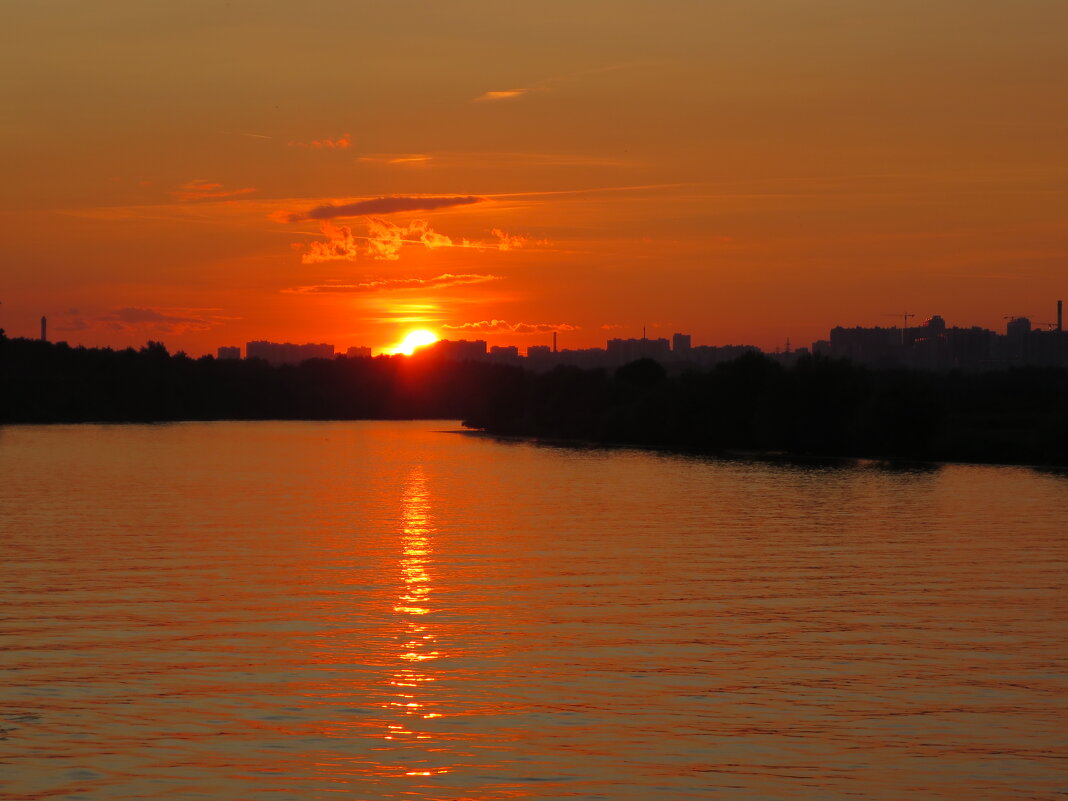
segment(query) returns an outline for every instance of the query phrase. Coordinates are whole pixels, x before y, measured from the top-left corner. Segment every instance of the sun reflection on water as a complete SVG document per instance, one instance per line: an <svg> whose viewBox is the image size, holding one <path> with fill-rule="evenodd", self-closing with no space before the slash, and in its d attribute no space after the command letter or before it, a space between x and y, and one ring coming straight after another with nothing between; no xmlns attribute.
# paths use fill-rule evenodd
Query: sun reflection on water
<svg viewBox="0 0 1068 801"><path fill-rule="evenodd" d="M391 699L384 706L395 722L388 723L383 738L396 744L434 739L430 732L418 730L421 722L443 717L428 691L437 679L427 671L431 662L445 656L436 645L437 636L430 623L434 610L432 603L433 586L428 567L433 552L431 538L433 531L430 514L431 506L425 473L421 467L414 467L408 476L403 493L401 518L402 552L398 567L402 584L394 609L400 623L396 656L399 663L390 677L389 683L393 689ZM425 764L407 766L401 770L407 776L429 776L449 772L445 767L428 768Z"/></svg>

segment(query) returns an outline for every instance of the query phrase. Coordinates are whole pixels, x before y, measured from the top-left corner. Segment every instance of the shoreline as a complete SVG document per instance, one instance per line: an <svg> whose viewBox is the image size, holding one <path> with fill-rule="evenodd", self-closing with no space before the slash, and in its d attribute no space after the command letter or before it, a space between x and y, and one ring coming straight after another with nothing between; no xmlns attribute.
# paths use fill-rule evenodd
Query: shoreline
<svg viewBox="0 0 1068 801"><path fill-rule="evenodd" d="M996 460L979 460L859 455L824 455L782 451L742 449L709 449L635 443L616 441L611 442L532 435L495 433L484 429L466 428L447 432L508 442L530 444L538 446L594 450L631 450L681 456L700 457L724 461L744 461L786 465L838 467L877 466L890 470L935 470L944 466L988 466L1019 467L1068 474L1068 464L1063 463Z"/></svg>
<svg viewBox="0 0 1068 801"><path fill-rule="evenodd" d="M550 447L597 450L629 450L730 461L747 461L777 464L811 465L831 467L848 467L860 464L880 465L887 469L912 470L936 469L946 465L1022 467L1053 472L1068 472L1068 463L996 459L976 459L903 456L880 455L820 454L774 450L727 448L720 449L576 438L530 434L499 433L484 428L464 426L459 417L406 417L246 417L165 419L9 421L0 421L0 431L7 427L46 426L117 426L134 425L157 426L192 423L294 423L457 422L457 427L438 432Z"/></svg>

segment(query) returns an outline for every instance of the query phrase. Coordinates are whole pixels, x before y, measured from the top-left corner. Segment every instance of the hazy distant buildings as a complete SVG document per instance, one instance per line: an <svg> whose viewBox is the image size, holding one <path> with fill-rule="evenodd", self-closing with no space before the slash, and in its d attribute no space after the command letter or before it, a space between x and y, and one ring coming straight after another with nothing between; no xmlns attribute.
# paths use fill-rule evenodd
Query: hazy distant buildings
<svg viewBox="0 0 1068 801"><path fill-rule="evenodd" d="M667 338L651 339L643 337L639 339L612 339L607 342L607 356L610 364L618 366L632 362L640 359L647 358L665 362L670 360L671 352L671 343Z"/></svg>
<svg viewBox="0 0 1068 801"><path fill-rule="evenodd" d="M510 364L517 365L521 363L521 359L518 347L514 346L491 346L489 350L489 361L500 364Z"/></svg>
<svg viewBox="0 0 1068 801"><path fill-rule="evenodd" d="M456 341L448 340L440 340L420 349L415 353L421 358L434 358L452 362L475 361L485 361L487 356L487 342L483 340L460 340Z"/></svg>
<svg viewBox="0 0 1068 801"><path fill-rule="evenodd" d="M849 328L837 327L831 330L830 339L813 342L813 353L838 358L846 358L856 362L878 367L904 367L934 370L972 370L1014 366L1068 366L1068 338L1062 328L1062 303L1058 300L1058 323L1049 323L1049 330L1035 329L1028 317L1009 318L1004 335L979 327L962 328L948 326L940 315L934 315L918 326L903 328Z"/></svg>
<svg viewBox="0 0 1068 801"><path fill-rule="evenodd" d="M515 345L489 346L485 340L439 340L416 351L415 358L458 362L473 361L522 366L542 373L560 365L588 369L614 369L627 363L645 358L655 359L679 373L691 366L710 366L758 349L753 346L693 346L691 335L676 333L670 338L611 339L604 348L560 349L547 345L530 345L523 356ZM253 341L245 345L245 358L261 359L271 364L296 364L312 358L333 358L335 346L327 344L297 344ZM373 349L367 347L349 347L344 354L348 358L371 358ZM218 347L218 359L239 359L241 354L240 347Z"/></svg>
<svg viewBox="0 0 1068 801"><path fill-rule="evenodd" d="M563 349L553 353L550 366L561 365L571 366L586 369L603 368L608 366L607 351L601 348L588 348L586 349Z"/></svg>
<svg viewBox="0 0 1068 801"><path fill-rule="evenodd" d="M248 359L261 359L273 365L288 364L294 365L312 359L319 358L332 359L334 355L334 346L330 344L311 344L276 343L265 341L246 342L245 352Z"/></svg>
<svg viewBox="0 0 1068 801"><path fill-rule="evenodd" d="M658 361L674 372L681 372L691 367L705 367L736 358L748 352L760 352L758 347L746 345L708 346L693 346L691 335L676 333L671 339L657 338L612 339L607 341L605 348L594 348L553 350L550 346L536 345L528 347L524 365L535 371L545 371L557 366L569 366L587 369L614 369L627 363L646 358Z"/></svg>
<svg viewBox="0 0 1068 801"><path fill-rule="evenodd" d="M725 345L721 346L695 346L691 348L689 363L706 367L713 366L720 363L731 361L750 353L762 353L761 349L752 345Z"/></svg>
<svg viewBox="0 0 1068 801"><path fill-rule="evenodd" d="M546 370L550 369L557 364L555 357L550 346L544 345L532 345L527 348L526 355L526 366L533 370L538 371Z"/></svg>
<svg viewBox="0 0 1068 801"><path fill-rule="evenodd" d="M861 363L878 364L889 366L900 364L902 356L903 337L902 330L896 327L848 328L838 326L831 329L827 355L837 358L844 358ZM818 343L813 343L813 350L819 353L822 349Z"/></svg>
<svg viewBox="0 0 1068 801"><path fill-rule="evenodd" d="M1056 323L1047 323L1047 330L1033 329L1031 320L1025 317L1011 318L1006 326L1006 334L995 338L994 347L995 360L1002 363L1068 367L1068 337L1063 329L1062 302L1058 301Z"/></svg>
<svg viewBox="0 0 1068 801"><path fill-rule="evenodd" d="M1063 331L1063 304L1058 300L1056 323L1047 323L1048 330L1035 329L1028 317L1009 318L1004 334L978 327L964 328L949 326L941 315L933 315L919 325L908 327L841 327L831 329L829 339L812 342L811 354L885 368L900 367L933 370L975 370L1021 365L1068 367L1068 332ZM488 346L486 340L439 340L416 351L415 358L460 362L474 361L523 366L540 373L561 366L611 370L645 357L662 363L674 375L693 368L705 369L763 350L753 345L693 345L690 334L676 333L669 338L609 339L604 348L557 349L555 336L552 345L530 345L523 357L518 346L506 345ZM246 359L262 359L272 364L294 364L313 358L333 358L333 345L259 342L246 343ZM811 353L807 348L791 350L788 339L785 351L765 354L787 368ZM345 354L349 358L371 358L370 347L349 347ZM218 359L240 358L239 347L222 347L218 349Z"/></svg>

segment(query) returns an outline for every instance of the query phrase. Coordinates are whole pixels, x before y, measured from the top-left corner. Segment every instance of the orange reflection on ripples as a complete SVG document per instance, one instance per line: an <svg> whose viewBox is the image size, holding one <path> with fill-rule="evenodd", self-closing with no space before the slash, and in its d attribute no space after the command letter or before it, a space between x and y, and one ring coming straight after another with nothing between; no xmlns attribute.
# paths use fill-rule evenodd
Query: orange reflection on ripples
<svg viewBox="0 0 1068 801"><path fill-rule="evenodd" d="M410 473L404 487L401 516L402 552L399 562L399 570L402 587L393 609L401 623L396 657L400 663L390 677L389 684L393 689L393 699L382 706L394 716L400 716L399 722L389 723L383 739L397 743L433 740L432 733L417 731L413 725L414 721L441 718L443 713L432 711L435 702L427 696L435 679L422 666L445 655L436 646L436 636L429 622L434 611L431 601L433 585L427 568L432 555L431 536L433 532L430 516L430 501L425 473L421 467L414 467ZM447 773L449 768L419 765L401 769L404 776L428 776ZM425 754L425 744L421 743L419 753Z"/></svg>

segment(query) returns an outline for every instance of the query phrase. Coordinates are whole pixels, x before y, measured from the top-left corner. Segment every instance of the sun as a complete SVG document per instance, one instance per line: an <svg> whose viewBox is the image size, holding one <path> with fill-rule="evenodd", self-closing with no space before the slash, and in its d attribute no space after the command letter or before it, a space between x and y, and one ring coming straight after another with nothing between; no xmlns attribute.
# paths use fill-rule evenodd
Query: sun
<svg viewBox="0 0 1068 801"><path fill-rule="evenodd" d="M406 335L401 343L393 348L392 353L410 355L418 348L431 344L437 341L438 337L430 331L423 329L420 329L410 332Z"/></svg>

